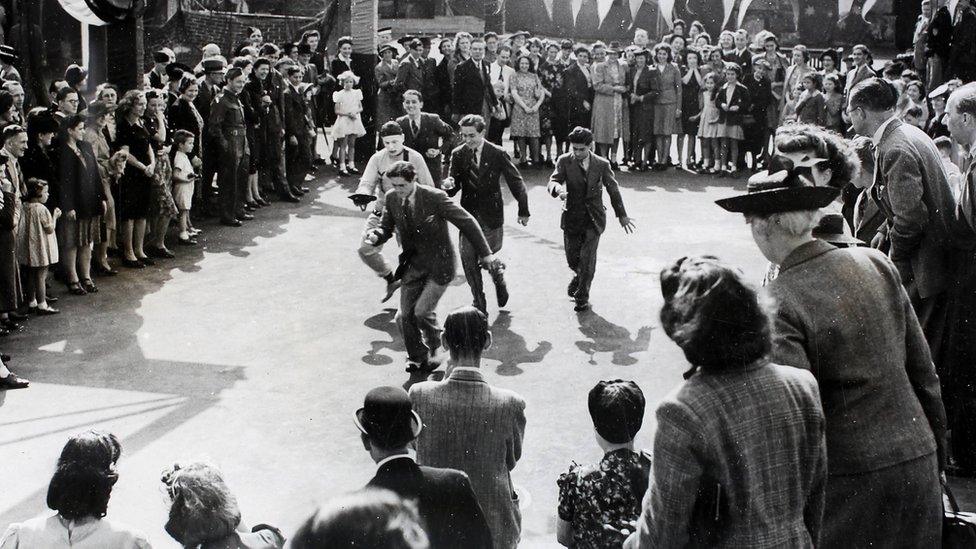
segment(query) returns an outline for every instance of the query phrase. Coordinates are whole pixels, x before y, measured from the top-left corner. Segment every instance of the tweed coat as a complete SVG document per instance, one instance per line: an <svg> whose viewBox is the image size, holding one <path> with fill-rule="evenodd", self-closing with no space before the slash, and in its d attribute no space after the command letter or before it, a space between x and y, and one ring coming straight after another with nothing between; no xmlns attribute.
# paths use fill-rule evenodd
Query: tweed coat
<svg viewBox="0 0 976 549"><path fill-rule="evenodd" d="M921 298L928 298L939 294L946 289L950 244L950 228L953 222L955 204L942 161L932 140L920 129L896 119L885 128L877 147L877 160L872 195L888 221L889 254L906 286L916 291Z"/></svg>
<svg viewBox="0 0 976 549"><path fill-rule="evenodd" d="M467 473L490 526L496 549L515 547L519 541L521 516L510 475L521 455L526 420L524 399L514 392L489 385L478 370L470 368L454 368L444 382L423 382L411 386L410 396L414 409L423 419L425 426L417 440L417 459L422 465L456 468Z"/></svg>
<svg viewBox="0 0 976 549"><path fill-rule="evenodd" d="M818 380L827 424L827 444L830 475L847 475L874 471L936 452L943 457L946 422L939 382L930 352L911 303L892 263L877 250L862 248L839 249L818 239L798 247L781 264L779 276L766 288L776 302L773 361L810 370Z"/></svg>
<svg viewBox="0 0 976 549"><path fill-rule="evenodd" d="M818 541L823 510L826 469L825 424L817 384L812 374L761 360L743 369L717 373L700 371L666 396L656 411L658 429L654 439L652 473L636 532L625 543L624 548L741 547L814 547ZM716 505L714 485L722 486L717 501L720 518L716 524L708 519Z"/></svg>

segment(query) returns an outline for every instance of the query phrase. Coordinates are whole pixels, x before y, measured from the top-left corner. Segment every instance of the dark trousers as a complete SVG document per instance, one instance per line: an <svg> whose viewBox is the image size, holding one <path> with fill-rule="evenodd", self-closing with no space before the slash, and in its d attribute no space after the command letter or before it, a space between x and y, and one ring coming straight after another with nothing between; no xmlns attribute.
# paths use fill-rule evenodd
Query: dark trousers
<svg viewBox="0 0 976 549"><path fill-rule="evenodd" d="M203 140L201 147L202 172L200 181L196 185L196 193L198 200L198 204L193 206L196 211L203 211L198 207L203 206L210 207L213 203L213 181L217 173L221 155L219 139L207 135Z"/></svg>
<svg viewBox="0 0 976 549"><path fill-rule="evenodd" d="M590 289L595 273L598 246L601 234L592 224L584 229L568 230L564 232L564 244L566 257L569 268L575 273L574 279L577 283L575 296L576 302L585 302L589 300Z"/></svg>
<svg viewBox="0 0 976 549"><path fill-rule="evenodd" d="M249 166L249 154L246 147L245 139L242 135L229 137L227 141L228 147L220 153L220 163L217 180L220 197L221 217L222 221L232 221L243 215L243 200L247 182Z"/></svg>
<svg viewBox="0 0 976 549"><path fill-rule="evenodd" d="M486 310L487 304L482 275L478 254L474 246L462 234L459 244L459 252L464 274L473 296L473 305L483 311ZM482 230L492 252L496 253L501 249L503 242L503 227L488 229L482 226Z"/></svg>
<svg viewBox="0 0 976 549"><path fill-rule="evenodd" d="M738 160L739 167L745 167L745 156L747 152L752 154L752 166L755 167L758 162L763 159L766 146L764 142L766 136L765 117L765 113L762 114L763 121L759 123L748 124L743 127L744 133L744 138L739 150L740 157Z"/></svg>
<svg viewBox="0 0 976 549"><path fill-rule="evenodd" d="M508 120L499 120L491 116L488 126L488 131L486 137L487 140L497 145L501 146L502 144L504 130L509 125Z"/></svg>
<svg viewBox="0 0 976 549"><path fill-rule="evenodd" d="M311 157L309 154L310 149L308 143L309 139L303 139L299 138L297 146L286 142L285 149L285 169L288 186L292 189L300 188L311 168Z"/></svg>
<svg viewBox="0 0 976 549"><path fill-rule="evenodd" d="M447 285L438 284L427 276L411 267L403 277L400 292L400 308L396 314L395 319L402 335L410 363L420 364L428 360L433 352L439 347L441 329L437 321L436 310L439 301L447 289Z"/></svg>

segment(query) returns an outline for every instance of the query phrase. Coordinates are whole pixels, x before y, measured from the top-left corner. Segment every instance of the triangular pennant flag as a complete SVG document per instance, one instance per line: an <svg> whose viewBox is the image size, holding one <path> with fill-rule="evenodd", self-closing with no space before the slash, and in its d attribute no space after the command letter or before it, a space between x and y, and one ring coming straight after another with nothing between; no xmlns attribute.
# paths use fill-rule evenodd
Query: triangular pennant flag
<svg viewBox="0 0 976 549"><path fill-rule="evenodd" d="M658 4L659 6L659 12L661 17L666 23L669 28L672 26L674 8L675 4L675 0L659 0Z"/></svg>
<svg viewBox="0 0 976 549"><path fill-rule="evenodd" d="M551 21L553 18L553 0L543 0L543 4L546 10L548 16Z"/></svg>
<svg viewBox="0 0 976 549"><path fill-rule="evenodd" d="M572 0L571 5L573 20L576 21L583 4L583 0Z"/></svg>
<svg viewBox="0 0 976 549"><path fill-rule="evenodd" d="M746 13L753 0L742 0L739 6L738 19L737 17L736 28L738 29L743 28L743 24Z"/></svg>
<svg viewBox="0 0 976 549"><path fill-rule="evenodd" d="M597 5L598 9L597 11L599 24L601 25L607 16L612 6L613 0L597 0Z"/></svg>
<svg viewBox="0 0 976 549"><path fill-rule="evenodd" d="M632 19L636 19L637 14L640 8L644 2L644 0L629 0L629 5Z"/></svg>

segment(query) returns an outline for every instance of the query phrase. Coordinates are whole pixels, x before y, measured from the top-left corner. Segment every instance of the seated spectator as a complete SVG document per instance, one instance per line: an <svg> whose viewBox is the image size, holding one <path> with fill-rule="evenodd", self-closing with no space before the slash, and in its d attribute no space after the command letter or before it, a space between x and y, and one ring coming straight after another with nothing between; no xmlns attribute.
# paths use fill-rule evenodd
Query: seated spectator
<svg viewBox="0 0 976 549"><path fill-rule="evenodd" d="M83 549L148 549L150 544L144 535L105 517L112 489L118 479L117 463L122 451L119 441L113 434L89 430L70 438L63 449L47 491L47 506L57 514L46 514L24 522L11 524L0 540L0 549L62 548Z"/></svg>
<svg viewBox="0 0 976 549"><path fill-rule="evenodd" d="M771 323L755 292L737 272L711 256L683 257L661 271L661 285L664 302L660 318L666 333L683 351L691 367L685 374L686 381L666 396L656 411L658 425L654 440L652 473L636 532L629 537L624 547L814 547L819 542L826 470L825 422L816 381L811 373L769 362L771 347Z"/></svg>
<svg viewBox="0 0 976 549"><path fill-rule="evenodd" d="M519 541L521 526L521 513L510 475L521 455L525 424L525 400L514 392L489 385L479 370L482 353L490 347L491 339L486 314L473 307L463 307L449 314L444 323L443 344L452 357L445 382L424 382L413 385L410 390L410 397L418 413L425 418L425 428L417 440L417 462L428 466L457 468L467 474L488 520L496 548L515 547Z"/></svg>
<svg viewBox="0 0 976 549"><path fill-rule="evenodd" d="M597 442L605 454L599 463L581 466L574 463L558 480L559 492L557 539L563 545L569 547L600 547L619 546L625 539L619 531L634 521L641 513L641 501L647 488L651 463L649 453L634 451L634 439L642 424L645 406L645 398L639 386L632 381L615 380L598 382L589 393L588 404ZM608 523L615 529L603 528Z"/></svg>
<svg viewBox="0 0 976 549"><path fill-rule="evenodd" d="M356 412L354 421L361 434L363 445L379 468L367 487L390 489L403 498L416 500L420 516L429 529L431 547L493 548L491 533L467 475L462 471L418 465L408 448L423 428L421 417L413 410L407 392L400 387L387 387L374 388L365 397L364 406Z"/></svg>
<svg viewBox="0 0 976 549"><path fill-rule="evenodd" d="M223 548L228 547L244 549L280 549L284 544L285 539L277 529L263 524L255 526L250 533L238 531L241 521L241 514L236 499L225 483L219 470L206 463L197 462L184 465L178 463L163 472L162 481L170 500L169 517L164 529L170 536L187 548Z"/></svg>
<svg viewBox="0 0 976 549"><path fill-rule="evenodd" d="M367 489L336 498L320 508L308 518L294 535L290 545L294 549L426 549L431 547L428 537L421 525L421 521L416 504L384 489Z"/></svg>

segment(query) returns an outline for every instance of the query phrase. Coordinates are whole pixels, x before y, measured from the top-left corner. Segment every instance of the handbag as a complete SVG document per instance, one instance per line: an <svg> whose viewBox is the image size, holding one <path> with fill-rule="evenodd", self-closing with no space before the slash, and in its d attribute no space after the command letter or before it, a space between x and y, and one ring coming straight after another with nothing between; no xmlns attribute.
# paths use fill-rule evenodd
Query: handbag
<svg viewBox="0 0 976 549"><path fill-rule="evenodd" d="M944 507L942 533L942 548L947 549L976 549L976 513L967 512L959 510L958 504L947 483L943 482L942 487L948 501L948 508Z"/></svg>

